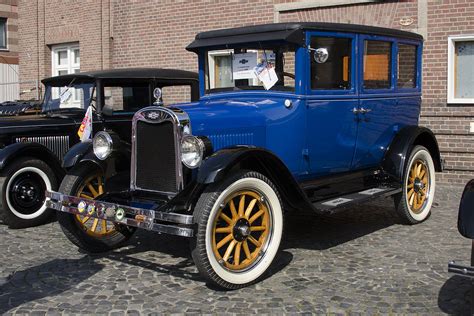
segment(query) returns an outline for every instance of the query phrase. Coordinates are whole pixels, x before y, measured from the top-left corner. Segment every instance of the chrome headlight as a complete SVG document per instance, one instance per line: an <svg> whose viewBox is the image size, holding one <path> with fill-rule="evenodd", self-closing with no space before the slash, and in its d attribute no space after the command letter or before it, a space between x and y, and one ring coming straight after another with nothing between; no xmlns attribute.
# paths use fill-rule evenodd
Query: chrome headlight
<svg viewBox="0 0 474 316"><path fill-rule="evenodd" d="M198 167L202 161L204 153L205 147L203 141L195 136L188 135L184 136L181 142L181 160L185 166L192 169Z"/></svg>
<svg viewBox="0 0 474 316"><path fill-rule="evenodd" d="M112 138L109 133L102 131L96 134L93 139L93 151L96 157L101 160L105 160L112 153L113 147L113 143Z"/></svg>

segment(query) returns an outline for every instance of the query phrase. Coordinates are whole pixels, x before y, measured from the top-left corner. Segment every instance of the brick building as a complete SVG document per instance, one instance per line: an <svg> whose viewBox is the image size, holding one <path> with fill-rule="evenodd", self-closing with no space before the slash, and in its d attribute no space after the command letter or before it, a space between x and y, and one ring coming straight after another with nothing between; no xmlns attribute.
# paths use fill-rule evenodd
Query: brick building
<svg viewBox="0 0 474 316"><path fill-rule="evenodd" d="M0 102L19 98L18 71L18 9L17 0L0 0Z"/></svg>
<svg viewBox="0 0 474 316"><path fill-rule="evenodd" d="M406 0L394 1L372 0L304 0L286 1L282 0L226 1L205 0L201 1L89 0L80 1L36 0L19 0L20 74L21 80L31 80L68 72L139 66L173 67L197 71L197 57L183 48L194 39L195 33L207 30L255 24L294 21L324 21L361 24L396 28L420 33L425 37L424 58L423 101L421 123L436 132L445 161L445 172L437 178L443 181L463 183L474 176L474 0Z"/></svg>

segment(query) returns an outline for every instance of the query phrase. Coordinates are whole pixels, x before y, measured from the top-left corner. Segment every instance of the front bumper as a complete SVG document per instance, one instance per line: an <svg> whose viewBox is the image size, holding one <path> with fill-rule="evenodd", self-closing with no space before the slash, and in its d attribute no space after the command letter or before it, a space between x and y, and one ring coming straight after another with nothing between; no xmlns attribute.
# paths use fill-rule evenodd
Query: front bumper
<svg viewBox="0 0 474 316"><path fill-rule="evenodd" d="M56 192L47 191L46 194L47 201L46 202L47 207L63 212L106 220L115 223L144 229L156 232L187 237L193 237L194 233L193 222L193 216L189 215L169 212L163 212L150 209L140 208L123 205L97 200L92 200L66 195ZM77 207L81 203L86 207Z"/></svg>

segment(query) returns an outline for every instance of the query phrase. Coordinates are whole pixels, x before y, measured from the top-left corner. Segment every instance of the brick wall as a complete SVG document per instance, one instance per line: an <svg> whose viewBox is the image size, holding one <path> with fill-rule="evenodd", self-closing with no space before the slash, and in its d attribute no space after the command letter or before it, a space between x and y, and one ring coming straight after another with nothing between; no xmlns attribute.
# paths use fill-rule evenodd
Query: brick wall
<svg viewBox="0 0 474 316"><path fill-rule="evenodd" d="M175 68L197 71L196 55L183 49L193 40L196 33L207 30L273 22L277 17L280 22L293 21L321 21L366 24L415 31L426 31L427 36L425 44L423 70L424 74L423 89L424 98L421 123L436 132L446 164L446 172L438 176L441 181L462 182L474 177L474 162L473 135L469 133L469 122L474 120L474 109L470 106L455 106L446 104L447 39L448 35L474 34L474 0L422 0L425 4L427 25L419 17L419 3L415 0L385 1L339 6L288 10L275 13L278 5L290 1L278 0L235 1L206 0L200 1L172 1L110 0L94 1L20 0L19 10L20 22L20 74L23 79L50 76L51 66L50 45L58 43L79 42L81 53L81 70L143 66Z"/></svg>

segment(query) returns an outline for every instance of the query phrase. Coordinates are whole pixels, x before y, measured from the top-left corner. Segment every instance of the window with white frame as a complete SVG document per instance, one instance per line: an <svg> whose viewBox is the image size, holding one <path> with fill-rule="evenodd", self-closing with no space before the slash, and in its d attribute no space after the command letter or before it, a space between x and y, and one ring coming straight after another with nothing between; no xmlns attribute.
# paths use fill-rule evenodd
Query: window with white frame
<svg viewBox="0 0 474 316"><path fill-rule="evenodd" d="M80 50L78 44L69 44L67 45L57 45L52 47L52 75L57 76L71 74L80 72ZM79 89L74 89L72 94L72 98L68 98L66 102L61 102L61 107L78 107L78 106L82 99L81 92ZM54 98L60 97L65 90L66 92L66 87L62 88L57 88L53 89L52 93Z"/></svg>
<svg viewBox="0 0 474 316"><path fill-rule="evenodd" d="M474 35L469 36L452 36L448 38L448 103L456 104L474 104Z"/></svg>
<svg viewBox="0 0 474 316"><path fill-rule="evenodd" d="M7 19L5 18L0 18L0 49L7 49Z"/></svg>

